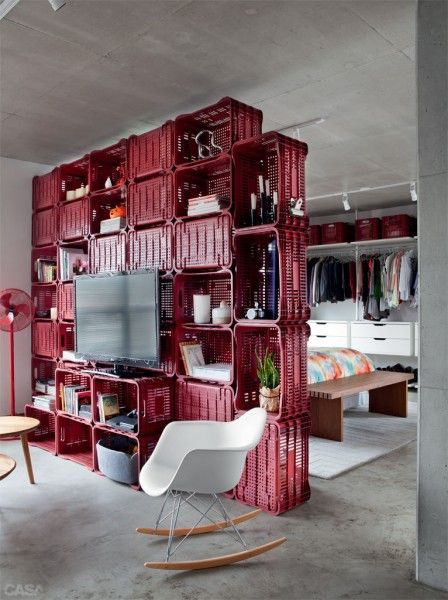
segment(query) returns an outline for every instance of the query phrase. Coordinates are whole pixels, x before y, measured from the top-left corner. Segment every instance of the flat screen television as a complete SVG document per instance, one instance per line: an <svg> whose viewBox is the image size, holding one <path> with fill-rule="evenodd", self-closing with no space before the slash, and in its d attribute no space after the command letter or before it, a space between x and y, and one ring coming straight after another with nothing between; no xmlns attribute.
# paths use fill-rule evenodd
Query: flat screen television
<svg viewBox="0 0 448 600"><path fill-rule="evenodd" d="M151 368L160 368L160 326L159 275L157 269L131 272L109 273L74 277L75 335L75 352L78 359L111 362L119 365L136 366Z"/></svg>

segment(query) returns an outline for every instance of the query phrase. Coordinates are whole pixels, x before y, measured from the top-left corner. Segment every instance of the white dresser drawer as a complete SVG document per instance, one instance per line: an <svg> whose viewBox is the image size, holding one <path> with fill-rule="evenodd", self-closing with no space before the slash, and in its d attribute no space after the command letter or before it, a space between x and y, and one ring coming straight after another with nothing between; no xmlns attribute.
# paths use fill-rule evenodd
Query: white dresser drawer
<svg viewBox="0 0 448 600"><path fill-rule="evenodd" d="M379 334L377 336L368 338L366 337L356 337L352 335L351 342L351 347L364 353L369 354L389 355L408 356L412 356L412 348L411 339L385 338Z"/></svg>
<svg viewBox="0 0 448 600"><path fill-rule="evenodd" d="M341 337L348 337L348 322L344 321L334 321L314 320L309 322L311 330L311 335L323 335Z"/></svg>
<svg viewBox="0 0 448 600"><path fill-rule="evenodd" d="M419 355L419 323L414 323L414 355L417 356Z"/></svg>
<svg viewBox="0 0 448 600"><path fill-rule="evenodd" d="M309 339L308 346L312 348L345 348L348 346L347 341L347 336L335 336L315 335L311 335Z"/></svg>
<svg viewBox="0 0 448 600"><path fill-rule="evenodd" d="M351 333L352 337L361 338L374 338L378 337L398 339L411 340L411 323L407 322L400 323L394 322L390 323L384 322L380 323L352 322L351 327Z"/></svg>

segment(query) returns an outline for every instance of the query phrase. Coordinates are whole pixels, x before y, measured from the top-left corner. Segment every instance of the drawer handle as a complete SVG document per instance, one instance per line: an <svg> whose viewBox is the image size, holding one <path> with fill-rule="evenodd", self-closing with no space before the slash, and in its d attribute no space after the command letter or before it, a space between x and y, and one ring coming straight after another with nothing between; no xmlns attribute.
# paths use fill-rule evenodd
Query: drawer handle
<svg viewBox="0 0 448 600"><path fill-rule="evenodd" d="M316 322L317 325L325 325L328 323L326 322Z"/></svg>
<svg viewBox="0 0 448 600"><path fill-rule="evenodd" d="M324 335L316 335L316 337L321 338L325 338L328 336Z"/></svg>
<svg viewBox="0 0 448 600"><path fill-rule="evenodd" d="M377 327L381 327L387 325L384 323L374 323L373 325Z"/></svg>
<svg viewBox="0 0 448 600"><path fill-rule="evenodd" d="M379 341L384 341L387 339L385 338L375 337L372 339Z"/></svg>

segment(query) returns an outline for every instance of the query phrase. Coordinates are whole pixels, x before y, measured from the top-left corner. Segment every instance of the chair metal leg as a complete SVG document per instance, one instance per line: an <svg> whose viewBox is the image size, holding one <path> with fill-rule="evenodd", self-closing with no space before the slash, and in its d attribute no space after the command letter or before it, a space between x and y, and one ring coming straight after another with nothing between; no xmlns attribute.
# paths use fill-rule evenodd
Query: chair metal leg
<svg viewBox="0 0 448 600"><path fill-rule="evenodd" d="M163 512L165 508L168 498L171 494L171 490L168 490L165 495L165 497L160 511L156 521L155 528L157 530L159 526L161 518L162 518Z"/></svg>
<svg viewBox="0 0 448 600"><path fill-rule="evenodd" d="M168 562L170 558L171 554L171 550L174 532L177 522L180 507L182 499L182 492L173 493L173 510L171 518L170 527L170 531L168 539L166 557L166 562Z"/></svg>
<svg viewBox="0 0 448 600"><path fill-rule="evenodd" d="M229 522L231 525L237 537L244 548L247 548L247 544L240 533L239 530L235 525L231 517L226 510L221 500L217 494L213 494L213 495L217 501L220 509L225 520Z"/></svg>

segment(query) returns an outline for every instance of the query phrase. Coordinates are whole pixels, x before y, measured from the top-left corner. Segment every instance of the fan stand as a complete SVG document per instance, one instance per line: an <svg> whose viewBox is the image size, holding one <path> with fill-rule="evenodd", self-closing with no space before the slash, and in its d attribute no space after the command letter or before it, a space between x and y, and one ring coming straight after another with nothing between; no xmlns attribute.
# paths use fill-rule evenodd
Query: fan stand
<svg viewBox="0 0 448 600"><path fill-rule="evenodd" d="M9 336L10 363L10 415L15 417L15 376L14 353L14 333L13 329L14 317L11 312L11 322Z"/></svg>

